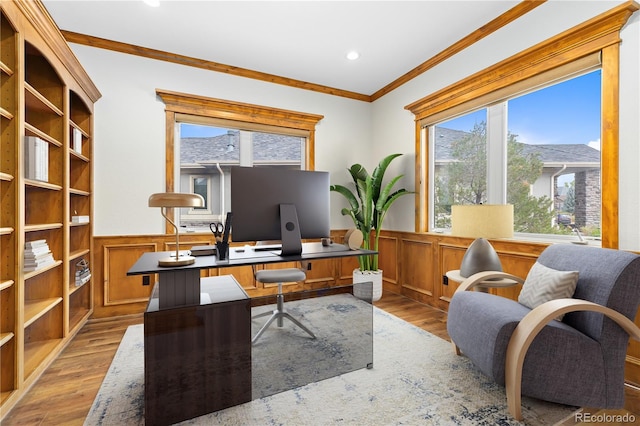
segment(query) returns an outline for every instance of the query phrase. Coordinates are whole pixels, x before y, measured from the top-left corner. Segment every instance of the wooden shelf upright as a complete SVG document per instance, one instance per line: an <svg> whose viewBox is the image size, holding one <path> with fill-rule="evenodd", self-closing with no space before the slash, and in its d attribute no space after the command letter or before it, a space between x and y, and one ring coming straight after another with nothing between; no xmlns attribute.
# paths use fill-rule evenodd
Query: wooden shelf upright
<svg viewBox="0 0 640 426"><path fill-rule="evenodd" d="M102 96L82 68L40 0L8 0L0 2L0 118L1 122L0 163L1 218L0 231L0 421L87 320L92 312L93 286L91 280L77 287L75 281L76 264L84 259L91 264L92 252L93 182L92 158L93 152L93 104ZM53 257L53 262L31 271L25 264L25 243L45 239ZM73 221L71 216L84 216L90 219L80 224ZM38 145L37 149L26 144L29 138Z"/></svg>

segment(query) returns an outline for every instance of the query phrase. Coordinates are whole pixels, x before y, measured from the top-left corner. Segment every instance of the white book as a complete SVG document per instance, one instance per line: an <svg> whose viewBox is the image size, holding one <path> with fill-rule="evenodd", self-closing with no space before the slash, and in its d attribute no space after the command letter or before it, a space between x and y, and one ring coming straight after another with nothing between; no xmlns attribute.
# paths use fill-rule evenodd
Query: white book
<svg viewBox="0 0 640 426"><path fill-rule="evenodd" d="M73 129L72 140L72 149L76 152L80 154L82 154L82 132L78 129L74 127Z"/></svg>
<svg viewBox="0 0 640 426"><path fill-rule="evenodd" d="M34 253L30 252L25 252L24 257L25 261L36 261L40 260L49 256L51 256L51 252L47 250L46 252L38 252Z"/></svg>
<svg viewBox="0 0 640 426"><path fill-rule="evenodd" d="M44 181L49 181L49 169L48 171L49 165L49 144L45 141L39 138L39 151L40 155L39 160L40 161L39 165L39 169L40 173L39 174L38 179Z"/></svg>
<svg viewBox="0 0 640 426"><path fill-rule="evenodd" d="M40 138L33 136L25 136L24 143L24 166L25 170L24 177L27 179L36 179L37 161L37 142Z"/></svg>
<svg viewBox="0 0 640 426"><path fill-rule="evenodd" d="M72 216L72 223L89 223L89 216L87 215L76 215Z"/></svg>
<svg viewBox="0 0 640 426"><path fill-rule="evenodd" d="M48 265L54 263L54 260L52 256L50 256L46 258L38 261L25 261L24 265L26 266L24 267L40 267Z"/></svg>
<svg viewBox="0 0 640 426"><path fill-rule="evenodd" d="M51 258L46 261L46 262L35 264L28 264L30 265L25 264L24 269L24 271L34 271L55 263L55 261L52 256Z"/></svg>
<svg viewBox="0 0 640 426"><path fill-rule="evenodd" d="M25 248L37 247L42 246L48 246L46 239L42 239L38 240L34 240L25 242Z"/></svg>

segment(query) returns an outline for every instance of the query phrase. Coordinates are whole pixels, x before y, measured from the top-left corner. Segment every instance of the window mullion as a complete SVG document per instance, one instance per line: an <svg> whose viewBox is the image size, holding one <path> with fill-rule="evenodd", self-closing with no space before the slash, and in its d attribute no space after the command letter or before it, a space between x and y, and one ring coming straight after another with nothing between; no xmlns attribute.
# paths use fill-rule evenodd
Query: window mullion
<svg viewBox="0 0 640 426"><path fill-rule="evenodd" d="M506 102L502 102L487 108L487 202L490 204L502 204L506 203L507 197L507 106Z"/></svg>

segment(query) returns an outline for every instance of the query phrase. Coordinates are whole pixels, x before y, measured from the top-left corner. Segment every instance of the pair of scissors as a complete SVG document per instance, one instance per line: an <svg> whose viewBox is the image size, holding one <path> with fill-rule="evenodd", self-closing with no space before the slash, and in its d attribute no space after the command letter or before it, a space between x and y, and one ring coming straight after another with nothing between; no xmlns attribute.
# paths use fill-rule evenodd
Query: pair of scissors
<svg viewBox="0 0 640 426"><path fill-rule="evenodd" d="M216 242L222 242L223 232L224 234L225 226L220 222L214 222L209 224L209 226L215 237Z"/></svg>

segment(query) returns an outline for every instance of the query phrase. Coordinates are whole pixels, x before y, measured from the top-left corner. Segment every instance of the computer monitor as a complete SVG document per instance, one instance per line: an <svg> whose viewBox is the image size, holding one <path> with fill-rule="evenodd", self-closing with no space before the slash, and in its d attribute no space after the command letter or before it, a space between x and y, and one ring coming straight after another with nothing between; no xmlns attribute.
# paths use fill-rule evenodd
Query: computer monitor
<svg viewBox="0 0 640 426"><path fill-rule="evenodd" d="M232 232L233 241L251 241L280 240L282 245L282 255L293 255L302 253L301 240L330 237L330 181L328 172L294 170L275 167L231 167L231 192Z"/></svg>

